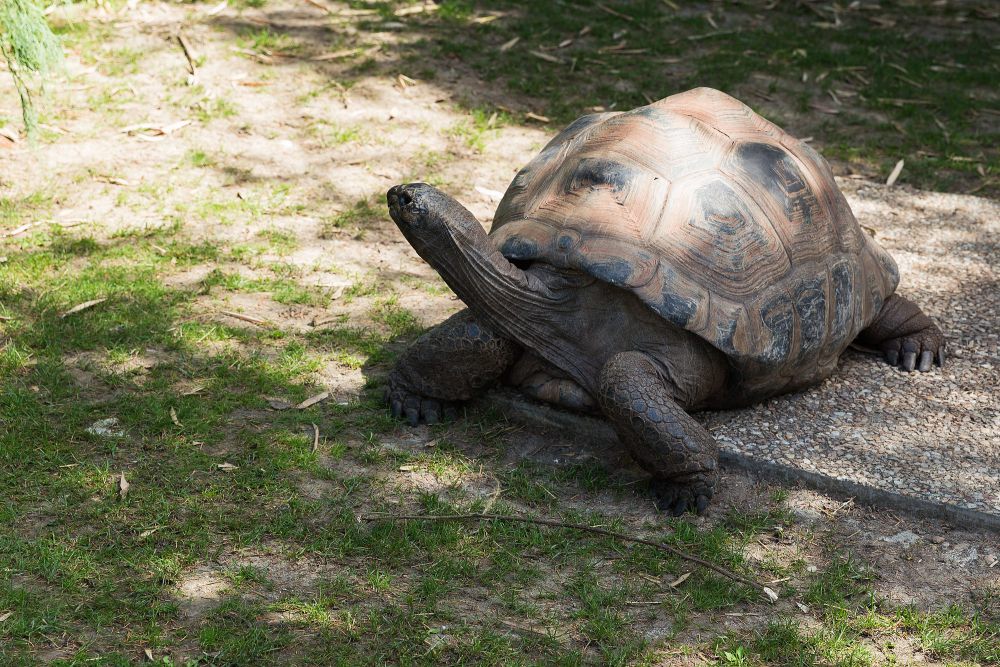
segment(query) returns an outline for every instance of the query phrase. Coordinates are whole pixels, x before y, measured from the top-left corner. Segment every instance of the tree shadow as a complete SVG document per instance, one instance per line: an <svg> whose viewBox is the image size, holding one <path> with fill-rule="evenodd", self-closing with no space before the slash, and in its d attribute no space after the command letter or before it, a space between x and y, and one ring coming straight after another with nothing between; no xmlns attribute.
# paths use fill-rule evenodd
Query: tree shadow
<svg viewBox="0 0 1000 667"><path fill-rule="evenodd" d="M296 46L283 58L280 51L258 54L275 66L306 62L333 80L347 84L363 78L407 76L434 84L465 110L508 110L516 122L532 123L526 112L548 117L556 128L595 108L626 110L698 85L714 87L733 94L797 136L811 136L836 164L864 174L880 175L904 154L920 153L919 159L908 160L908 181L931 189L980 187L985 194L997 193L996 183L977 173L975 165L997 168L997 128L981 122L996 96L966 95L965 90L990 90L993 73L982 56L997 21L991 12L929 2L919 8L907 6L834 8L807 3L721 2L679 6L654 0L634 0L610 6L595 1L535 3L522 0L488 3L454 0L438 4L437 11L396 13L404 6L395 2L371 3L361 10L335 10L328 16L312 8L264 7L262 11L214 18L210 23L237 35L286 35ZM947 158L970 148L978 153L969 165Z"/></svg>

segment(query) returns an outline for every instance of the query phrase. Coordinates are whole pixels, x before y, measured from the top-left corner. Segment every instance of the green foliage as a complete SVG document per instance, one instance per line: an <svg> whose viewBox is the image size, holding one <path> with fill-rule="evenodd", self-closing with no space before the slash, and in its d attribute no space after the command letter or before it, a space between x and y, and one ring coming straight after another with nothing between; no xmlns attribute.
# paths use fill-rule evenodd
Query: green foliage
<svg viewBox="0 0 1000 667"><path fill-rule="evenodd" d="M41 9L33 0L1 0L0 5L0 50L8 65L21 101L23 120L27 131L31 136L37 128L37 115L32 102L31 75L44 76L60 61L62 53L60 43L47 24Z"/></svg>

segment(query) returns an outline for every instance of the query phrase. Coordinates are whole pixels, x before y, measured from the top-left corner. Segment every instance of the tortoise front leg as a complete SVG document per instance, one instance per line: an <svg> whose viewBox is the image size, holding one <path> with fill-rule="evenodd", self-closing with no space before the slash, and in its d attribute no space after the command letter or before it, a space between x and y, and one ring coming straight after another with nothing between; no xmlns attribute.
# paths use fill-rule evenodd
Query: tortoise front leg
<svg viewBox="0 0 1000 667"><path fill-rule="evenodd" d="M914 302L895 294L886 300L880 312L869 326L858 335L857 342L862 345L881 350L887 362L893 366L899 365L905 370L929 371L934 361L943 366L945 355L945 344L944 335L936 325Z"/></svg>
<svg viewBox="0 0 1000 667"><path fill-rule="evenodd" d="M426 333L411 345L397 362L388 378L387 400L394 417L405 416L412 426L422 420L429 424L435 423L448 413L454 412L453 402L468 400L480 394L500 378L521 353L521 348L511 340L496 335L487 327L476 320L468 309L458 312Z"/></svg>
<svg viewBox="0 0 1000 667"><path fill-rule="evenodd" d="M648 356L639 352L622 352L607 361L601 372L599 400L604 413L612 423L619 437L637 462L653 474L652 489L659 509L678 516L687 511L703 512L712 496L718 476L718 450L713 437L675 402L668 379Z"/></svg>

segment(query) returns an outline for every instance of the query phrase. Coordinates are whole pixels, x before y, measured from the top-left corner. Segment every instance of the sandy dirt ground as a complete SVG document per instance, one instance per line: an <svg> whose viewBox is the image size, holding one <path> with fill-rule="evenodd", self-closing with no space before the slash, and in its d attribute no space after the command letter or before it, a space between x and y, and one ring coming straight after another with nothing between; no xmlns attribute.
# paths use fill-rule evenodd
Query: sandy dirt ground
<svg viewBox="0 0 1000 667"><path fill-rule="evenodd" d="M180 224L184 235L222 245L251 244L275 230L295 237L295 247L284 253L267 248L251 262L221 267L248 276L268 274L278 264L293 266L299 282L335 295L330 307L278 304L266 293L208 294L198 304L200 319L229 322L223 310L266 319L290 331L310 331L326 321L364 322L374 297L342 298L343 291L361 283L392 291L423 325L430 326L462 307L398 234L387 215L343 217L361 204L380 212L389 186L408 180L432 180L449 189L488 226L499 196L516 172L558 129L541 124L507 124L485 131L478 149L465 140L469 120L458 99L512 104L455 63L444 62L435 81L412 80L405 72L379 69L342 87L338 61L261 54L234 45L233 35L268 24L294 27L298 32L327 31L334 43L342 28L307 3L272 3L262 10L225 8L209 17L210 6L144 2L121 13L97 12L109 30L99 52L132 51L139 64L111 73L80 53L66 54L67 85L54 86L48 106L61 111L45 120L47 138L34 148L22 142L0 146L0 187L6 196L24 196L43 188L56 198L51 220L73 233L108 240L122 230ZM988 199L887 187L846 176L840 182L859 219L896 258L903 277L900 289L939 321L948 339L949 364L926 374L904 374L859 351L848 351L836 376L808 392L769 401L752 409L701 416L725 447L739 447L771 459L992 513L1000 513L1000 288L998 284L1000 205ZM760 542L761 553L794 547L807 559L821 559L830 541L864 554L876 572L878 590L893 601L929 606L967 599L1000 576L996 535L974 532L792 487L787 502L800 520L793 533ZM600 451L522 429L506 434L508 454L498 465L511 465L525 457L556 467L594 458L641 478L619 450ZM754 506L781 488L734 472L726 474L714 506L698 522L717 522L728 508ZM195 623L206 602L217 599L222 588L214 565L189 573L178 589L183 619ZM644 497L599 493L572 502L639 519L656 515ZM302 565L272 554L239 552L220 558L259 558L278 579L277 591L310 585ZM315 379L341 401L358 395L366 379L361 370L328 364ZM432 437L426 428L400 428L389 445L419 449ZM217 266L203 265L167 276L170 286L194 286ZM389 30L374 37L384 45L372 58L391 64L391 49L407 33ZM175 35L181 29L200 58L193 81ZM0 80L0 113L14 117L17 103L7 79ZM441 481L401 470L393 481L432 489ZM719 615L704 622L714 627L752 623L754 619ZM246 200L259 204L256 216L227 212ZM323 494L322 481L303 479L302 494ZM473 494L492 487L482 480L465 482ZM308 564L312 575L337 566L328 562ZM643 626L650 638L662 631L654 618ZM204 166L192 166L195 153L208 156ZM920 660L897 646L902 661ZM4 240L16 249L17 235Z"/></svg>

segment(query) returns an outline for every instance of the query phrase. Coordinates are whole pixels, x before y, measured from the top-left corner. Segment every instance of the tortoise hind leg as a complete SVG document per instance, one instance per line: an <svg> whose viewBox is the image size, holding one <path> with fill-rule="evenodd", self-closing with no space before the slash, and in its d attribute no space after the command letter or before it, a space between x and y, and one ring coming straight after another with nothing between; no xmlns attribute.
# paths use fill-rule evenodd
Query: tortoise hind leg
<svg viewBox="0 0 1000 667"><path fill-rule="evenodd" d="M529 351L525 351L509 372L505 381L531 398L581 412L597 412L599 407L595 399L579 384L556 367Z"/></svg>
<svg viewBox="0 0 1000 667"><path fill-rule="evenodd" d="M469 310L462 310L423 335L406 350L388 376L388 387L386 395L393 417L405 417L413 426L422 420L430 424L437 422L454 410L453 402L468 400L482 393L501 377L521 353L520 347L509 339L499 336L475 319Z"/></svg>
<svg viewBox="0 0 1000 667"><path fill-rule="evenodd" d="M703 512L711 499L718 476L718 452L716 443L708 431L686 413L674 400L669 381L649 357L641 352L622 352L612 357L601 370L599 400L603 411L612 423L619 437L637 462L653 474L652 487L659 509L678 516L687 511Z"/></svg>
<svg viewBox="0 0 1000 667"><path fill-rule="evenodd" d="M865 346L881 350L887 362L893 366L899 365L906 371L928 371L934 361L943 366L945 355L945 343L943 334L933 321L913 302L903 297L894 294L887 299L879 313L871 324L857 336L857 342Z"/></svg>

